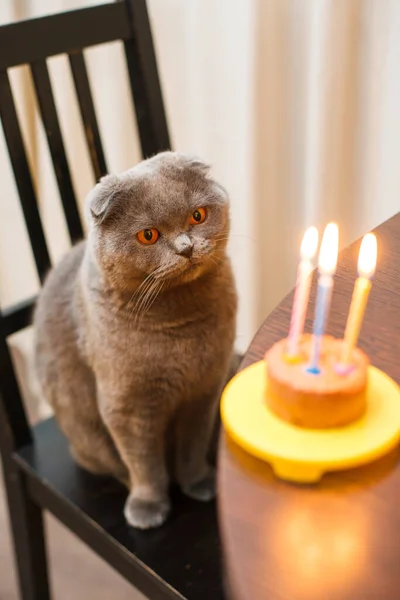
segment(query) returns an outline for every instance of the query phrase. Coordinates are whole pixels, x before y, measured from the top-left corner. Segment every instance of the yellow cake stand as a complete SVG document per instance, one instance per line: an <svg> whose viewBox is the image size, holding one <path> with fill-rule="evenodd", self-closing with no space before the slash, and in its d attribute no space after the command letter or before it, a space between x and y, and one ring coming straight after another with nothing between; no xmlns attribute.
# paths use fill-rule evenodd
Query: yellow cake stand
<svg viewBox="0 0 400 600"><path fill-rule="evenodd" d="M300 483L309 483L318 481L324 473L356 467L374 460L391 450L400 440L400 387L382 371L369 366L366 414L358 421L342 428L321 430L306 429L291 425L277 417L269 410L265 398L265 392L267 385L267 370L265 361L260 361L236 375L223 392L221 408L222 421L229 436L249 453L270 463L275 474L282 479Z"/></svg>

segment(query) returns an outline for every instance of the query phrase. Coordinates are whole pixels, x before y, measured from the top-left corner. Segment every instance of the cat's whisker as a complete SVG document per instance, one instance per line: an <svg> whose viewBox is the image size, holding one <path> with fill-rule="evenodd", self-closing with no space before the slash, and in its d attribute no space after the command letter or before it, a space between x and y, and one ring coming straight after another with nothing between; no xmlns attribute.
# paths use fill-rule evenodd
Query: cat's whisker
<svg viewBox="0 0 400 600"><path fill-rule="evenodd" d="M147 293L152 286L154 282L154 271L146 279L141 286L140 292L137 298L135 303L133 303L128 319L128 323L127 336L131 327L133 314L135 317L132 322L135 323L138 321L138 314L142 303Z"/></svg>
<svg viewBox="0 0 400 600"><path fill-rule="evenodd" d="M164 279L170 275L174 270L174 264L171 262L170 261L169 263L162 265L162 272L161 270L158 274L157 272L157 279Z"/></svg>
<svg viewBox="0 0 400 600"><path fill-rule="evenodd" d="M157 281L153 277L140 296L135 304L132 308L131 317L134 313L135 316L134 321L135 324L138 320L149 296L153 290L156 285Z"/></svg>
<svg viewBox="0 0 400 600"><path fill-rule="evenodd" d="M141 315L142 318L150 309L159 295L162 289L164 284L164 280L158 280L158 285L154 287L154 288L149 297L145 307L144 308Z"/></svg>
<svg viewBox="0 0 400 600"><path fill-rule="evenodd" d="M163 280L158 279L153 281L153 285L148 290L146 294L143 299L141 305L136 314L135 322L144 317L144 316L149 310L162 289L164 282Z"/></svg>
<svg viewBox="0 0 400 600"><path fill-rule="evenodd" d="M205 255L205 258L212 259L214 259L222 262L225 258L225 253L222 257L219 253L215 252L210 252L209 254ZM215 251L215 248L214 249Z"/></svg>
<svg viewBox="0 0 400 600"><path fill-rule="evenodd" d="M139 307L144 297L149 289L152 285L153 281L153 278L147 278L145 285L141 287L139 294L136 299L136 300L132 305L132 307L130 311L129 322L130 322L132 317L135 312L137 313Z"/></svg>
<svg viewBox="0 0 400 600"><path fill-rule="evenodd" d="M153 270L144 280L138 287L128 302L127 305L136 300L133 305L130 313L129 320L130 324L132 317L135 312L137 313L142 302L147 293L152 286L153 283L158 274L162 269L164 265L160 265L160 266Z"/></svg>
<svg viewBox="0 0 400 600"><path fill-rule="evenodd" d="M134 305L134 308L138 306L142 297L143 297L152 285L155 279L155 277L152 273L151 276L147 277L145 281L141 287L138 294L137 293L137 297L134 298L136 301Z"/></svg>
<svg viewBox="0 0 400 600"><path fill-rule="evenodd" d="M217 260L217 257L213 256L210 256L209 258L213 264L217 267L220 267L223 261L222 260L222 259Z"/></svg>
<svg viewBox="0 0 400 600"><path fill-rule="evenodd" d="M145 278L132 295L130 299L126 304L130 304L141 291L143 291L143 287L147 287L145 285L150 279L156 275L159 270L163 267L161 266L160 266L155 269Z"/></svg>
<svg viewBox="0 0 400 600"><path fill-rule="evenodd" d="M139 314L142 313L148 299L150 297L157 285L160 280L158 276L154 275L138 299L134 307L137 315L141 315ZM160 268L158 272L162 269Z"/></svg>
<svg viewBox="0 0 400 600"><path fill-rule="evenodd" d="M229 234L218 234L214 236L213 237L214 240L223 240L233 238L245 238L257 243L257 239L253 237L246 234L231 233Z"/></svg>
<svg viewBox="0 0 400 600"><path fill-rule="evenodd" d="M153 279L151 283L141 297L141 299L136 308L136 316L139 317L144 311L149 298L150 298L154 290L157 286L158 285L158 281Z"/></svg>

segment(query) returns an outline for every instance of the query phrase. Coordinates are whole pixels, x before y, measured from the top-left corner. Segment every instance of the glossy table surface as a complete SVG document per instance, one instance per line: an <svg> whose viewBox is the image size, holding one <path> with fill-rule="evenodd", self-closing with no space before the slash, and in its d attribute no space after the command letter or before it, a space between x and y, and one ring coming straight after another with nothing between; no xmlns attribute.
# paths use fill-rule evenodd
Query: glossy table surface
<svg viewBox="0 0 400 600"><path fill-rule="evenodd" d="M398 600L400 596L400 452L398 448L382 459L361 468L327 475L316 485L298 486L278 480L268 465L248 455L223 435L219 453L219 513L229 597L238 600ZM400 383L400 213L376 229L379 250L378 265L366 313L359 344L368 354L372 363ZM355 279L359 240L340 254L327 332L342 338ZM269 347L288 333L292 299L290 293L266 320L251 344L242 364L243 368L262 358ZM313 305L311 301L306 326L309 331L312 323ZM315 276L311 298L315 299Z"/></svg>

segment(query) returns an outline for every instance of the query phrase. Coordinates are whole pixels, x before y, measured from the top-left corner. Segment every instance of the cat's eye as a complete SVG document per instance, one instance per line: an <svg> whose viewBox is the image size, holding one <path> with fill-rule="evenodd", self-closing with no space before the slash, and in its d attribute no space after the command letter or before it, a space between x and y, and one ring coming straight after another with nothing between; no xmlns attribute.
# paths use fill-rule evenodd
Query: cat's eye
<svg viewBox="0 0 400 600"><path fill-rule="evenodd" d="M201 208L196 209L191 216L190 220L190 224L194 225L203 223L205 220L207 216L207 212L205 208L201 207Z"/></svg>
<svg viewBox="0 0 400 600"><path fill-rule="evenodd" d="M151 245L155 243L158 239L159 237L159 233L157 229L152 228L150 229L144 229L138 232L137 234L137 238L139 242L145 245Z"/></svg>

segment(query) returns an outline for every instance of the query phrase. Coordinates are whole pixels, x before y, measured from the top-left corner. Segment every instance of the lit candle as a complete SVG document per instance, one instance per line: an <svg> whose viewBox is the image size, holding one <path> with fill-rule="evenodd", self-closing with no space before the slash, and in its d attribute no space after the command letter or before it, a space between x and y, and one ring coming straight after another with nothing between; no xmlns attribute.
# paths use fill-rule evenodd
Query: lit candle
<svg viewBox="0 0 400 600"><path fill-rule="evenodd" d="M319 360L321 342L325 329L326 322L329 311L333 286L333 276L336 270L338 251L338 228L336 224L330 222L325 229L321 245L318 268L320 275L318 281L318 285L313 330L313 340L312 344L310 365L307 371L317 375L320 371L318 364Z"/></svg>
<svg viewBox="0 0 400 600"><path fill-rule="evenodd" d="M287 354L289 358L295 358L298 354L298 345L300 337L303 332L307 308L312 277L313 265L311 261L314 257L318 246L318 230L314 227L309 227L304 234L300 250L301 260L298 268L296 286L293 304L289 334L288 339Z"/></svg>
<svg viewBox="0 0 400 600"><path fill-rule="evenodd" d="M363 237L360 249L358 263L358 277L355 284L345 331L343 351L341 358L341 366L348 367L351 360L351 354L357 343L368 298L371 287L371 279L375 272L377 256L377 242L374 234L370 233Z"/></svg>

